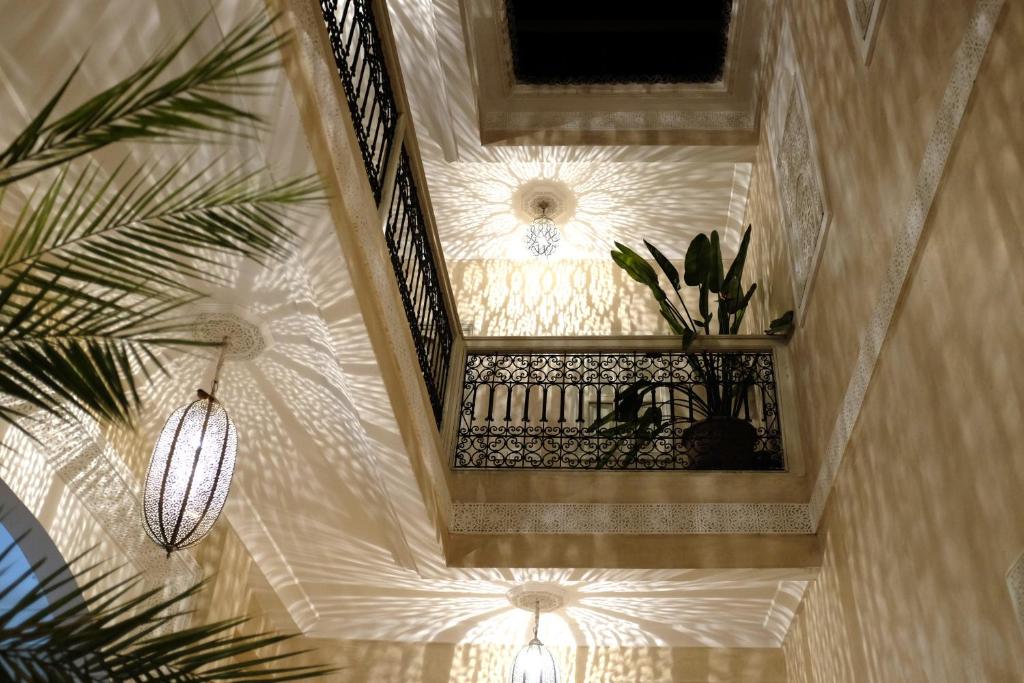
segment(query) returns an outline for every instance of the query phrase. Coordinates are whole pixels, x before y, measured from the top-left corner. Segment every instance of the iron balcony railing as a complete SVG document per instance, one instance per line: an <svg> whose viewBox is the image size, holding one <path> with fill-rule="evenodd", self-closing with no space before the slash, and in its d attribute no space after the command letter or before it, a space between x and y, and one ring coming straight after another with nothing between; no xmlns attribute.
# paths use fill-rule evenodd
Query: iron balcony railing
<svg viewBox="0 0 1024 683"><path fill-rule="evenodd" d="M369 182L376 201L380 203L384 189L385 172L392 145L398 114L396 100L385 63L381 38L374 16L373 4L366 0L321 0L321 6L334 59L346 96Z"/></svg>
<svg viewBox="0 0 1024 683"><path fill-rule="evenodd" d="M399 104L405 97L393 90L392 84L402 79L389 77L383 33L390 39L386 23L378 24L371 0L321 0L321 7L338 73L343 86L370 187L382 213L386 243L436 423L441 428L446 386L454 341L453 317L443 294L440 272L441 256L432 245L422 191L415 182L413 163L404 140L406 126L399 126Z"/></svg>
<svg viewBox="0 0 1024 683"><path fill-rule="evenodd" d="M415 344L419 362L428 390L436 421L440 424L443 412L444 391L447 381L453 345L452 323L445 306L435 258L427 234L427 230L408 156L403 150L397 171L394 191L388 209L385 235L388 249Z"/></svg>
<svg viewBox="0 0 1024 683"><path fill-rule="evenodd" d="M703 421L699 403L707 393L690 358L683 352L654 351L572 352L538 351L470 351L467 357L454 461L455 469L550 469L677 470L710 469L699 453L688 427ZM750 351L703 351L703 362L727 366L747 377L746 391L736 401L738 417L756 429L751 456L743 469L773 471L785 470L774 353L770 350ZM634 443L628 438L611 437L589 427L612 410L618 396L640 378L669 384L648 396L652 404L657 402L673 425L657 438Z"/></svg>

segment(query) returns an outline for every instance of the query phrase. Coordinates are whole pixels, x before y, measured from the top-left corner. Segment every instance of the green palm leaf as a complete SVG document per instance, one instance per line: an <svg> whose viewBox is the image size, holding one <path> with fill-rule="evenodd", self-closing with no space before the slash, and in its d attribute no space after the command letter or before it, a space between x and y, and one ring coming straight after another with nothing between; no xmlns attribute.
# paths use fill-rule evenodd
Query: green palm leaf
<svg viewBox="0 0 1024 683"><path fill-rule="evenodd" d="M102 571L97 564L80 569L77 581L62 569L48 574L31 586L41 562L23 573L0 591L0 596L23 592L22 597L0 613L0 678L22 681L144 681L157 683L243 680L255 682L300 680L321 677L335 670L322 666L283 666L279 663L306 650L274 655L260 654L261 650L287 641L295 636L267 634L233 635L237 627L248 621L240 618L161 633L161 629L186 612L182 608L203 590L202 583L169 598L161 598L159 589L140 591L141 576L119 581L112 578L115 570ZM84 561L85 554L68 564L73 570ZM13 545L0 552L1 564Z"/></svg>
<svg viewBox="0 0 1024 683"><path fill-rule="evenodd" d="M67 274L75 268L73 264L66 269L52 271L30 268L18 269L0 291L0 392L17 402L0 405L0 420L11 423L26 416L27 409L73 421L80 412L131 427L139 401L136 377L148 378L151 368L163 369L153 349L192 344L183 323L172 316L177 310L197 299L189 295L149 297L125 288L95 284L84 288L81 281ZM144 281L138 290L146 290Z"/></svg>
<svg viewBox="0 0 1024 683"><path fill-rule="evenodd" d="M271 59L283 40L268 30L271 19L259 14L242 24L179 76L167 78L167 71L200 26L119 83L58 118L50 119L66 88L67 81L0 157L0 203L6 185L50 167L64 165L23 203L0 250L0 420L22 426L32 414L51 415L74 421L84 412L99 419L132 427L139 404L138 383L163 370L159 350L195 344L180 316L183 308L201 298L201 283L225 284L224 263L240 257L263 263L285 259L298 241L291 224L294 209L319 199L318 182L311 176L272 181L265 171L252 172L238 167L219 173L215 162L197 171L187 170L191 155L161 171L145 167L129 174L124 163L105 177L94 163L75 173L66 162L107 145L127 140L192 141L261 124L259 117L221 100L260 91L260 76L277 65Z"/></svg>
<svg viewBox="0 0 1024 683"><path fill-rule="evenodd" d="M225 255L246 257L259 262L284 259L296 242L296 234L288 225L289 210L319 199L319 184L313 175L267 183L267 172L248 172L239 167L222 174L215 174L213 164L188 175L183 173L191 157L185 158L151 179L147 168L135 173L124 182L123 164L104 180L95 165L70 178L65 167L36 200L29 200L13 225L12 236L0 250L0 274L8 275L27 268L40 275L61 273L64 281L75 280L86 286L99 286L153 296L168 296L168 289L195 292L183 284L184 278L222 282L212 267Z"/></svg>
<svg viewBox="0 0 1024 683"><path fill-rule="evenodd" d="M263 124L261 117L223 101L225 96L260 92L266 84L254 78L276 68L277 64L272 58L283 42L270 29L273 18L258 14L231 31L212 49L181 74L156 85L199 29L201 21L182 39L143 65L130 76L55 120L49 120L81 64L76 67L53 96L19 136L0 155L0 187L114 143L134 140L155 141L195 141L223 133L240 134L241 129Z"/></svg>

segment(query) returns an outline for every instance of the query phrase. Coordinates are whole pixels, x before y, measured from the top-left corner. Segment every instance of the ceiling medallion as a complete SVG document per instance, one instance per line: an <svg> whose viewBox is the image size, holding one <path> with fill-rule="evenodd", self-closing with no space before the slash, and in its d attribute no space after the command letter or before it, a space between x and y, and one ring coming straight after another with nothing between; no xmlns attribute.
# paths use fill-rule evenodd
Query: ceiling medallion
<svg viewBox="0 0 1024 683"><path fill-rule="evenodd" d="M550 257L557 249L561 240L559 225L565 225L575 212L576 205L575 196L563 182L551 180L536 179L523 184L513 195L512 200L513 212L519 220L527 224L523 238L526 249L532 256L543 258Z"/></svg>
<svg viewBox="0 0 1024 683"><path fill-rule="evenodd" d="M558 226L564 226L574 217L577 206L576 196L566 183L556 180L539 178L525 182L514 191L511 198L511 210L516 219L521 223L529 223L539 215L542 203L546 205L544 214Z"/></svg>
<svg viewBox="0 0 1024 683"><path fill-rule="evenodd" d="M556 611L569 603L569 595L567 590L558 584L543 582L528 582L516 586L507 592L506 596L513 607L531 612L538 608L542 612L549 612Z"/></svg>
<svg viewBox="0 0 1024 683"><path fill-rule="evenodd" d="M196 341L219 344L225 339L224 355L227 360L252 361L271 345L271 336L264 323L248 311L235 306L214 305L200 306L192 324L192 336Z"/></svg>

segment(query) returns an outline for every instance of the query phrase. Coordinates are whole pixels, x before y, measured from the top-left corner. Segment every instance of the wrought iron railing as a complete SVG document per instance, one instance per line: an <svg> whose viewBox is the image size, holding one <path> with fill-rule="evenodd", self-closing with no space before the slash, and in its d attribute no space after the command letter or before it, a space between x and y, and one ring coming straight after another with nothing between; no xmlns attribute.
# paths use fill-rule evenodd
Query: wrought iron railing
<svg viewBox="0 0 1024 683"><path fill-rule="evenodd" d="M371 0L320 0L332 51L345 92L371 189L385 219L385 239L437 426L441 426L446 386L454 341L452 319L443 292L439 256L432 245L422 197L414 179L412 164L404 143L396 137L400 97L392 90L392 83L401 81L389 77L381 31L378 26Z"/></svg>
<svg viewBox="0 0 1024 683"><path fill-rule="evenodd" d="M396 102L384 58L381 39L370 0L320 0L329 39L338 72L343 85L369 182L376 201L380 202L383 194L385 172L398 116Z"/></svg>
<svg viewBox="0 0 1024 683"><path fill-rule="evenodd" d="M454 468L545 469L677 470L705 468L686 429L704 419L699 405L706 392L690 359L683 352L471 352L467 356ZM756 428L752 455L745 470L784 470L785 466L773 351L702 351L712 362L740 369L750 382L743 396L736 401L738 417ZM671 413L666 416L674 425L653 441L613 438L589 427L611 410L618 396L639 378L670 383L672 388L661 388L649 397Z"/></svg>
<svg viewBox="0 0 1024 683"><path fill-rule="evenodd" d="M394 190L388 210L385 236L405 311L414 340L420 365L428 391L436 421L440 425L453 344L453 328L445 304L434 253L427 235L427 229L408 155L403 150L397 171Z"/></svg>

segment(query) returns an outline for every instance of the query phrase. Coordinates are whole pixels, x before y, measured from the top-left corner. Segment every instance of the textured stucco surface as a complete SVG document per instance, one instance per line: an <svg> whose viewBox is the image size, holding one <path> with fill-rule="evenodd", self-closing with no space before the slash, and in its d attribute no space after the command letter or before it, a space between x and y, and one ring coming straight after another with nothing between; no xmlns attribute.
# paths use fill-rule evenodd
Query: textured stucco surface
<svg viewBox="0 0 1024 683"><path fill-rule="evenodd" d="M1024 140L1017 103L1024 99L1024 80L1018 67L1024 43L1024 7L1011 1L1000 16L920 242L819 531L825 551L820 577L808 590L784 645L790 682L1013 681L1024 673L1024 648L1003 576L1024 545L1024 514L1020 368L1024 358L1022 247ZM892 234L922 154L922 143L935 119L936 103L950 76L952 55L964 33L973 3L887 3L871 68L859 66L849 40L843 3L794 3L794 24L819 136L824 139L826 180L836 214L806 323L792 345L805 361L802 408L814 452L821 452L862 326L892 247Z"/></svg>

